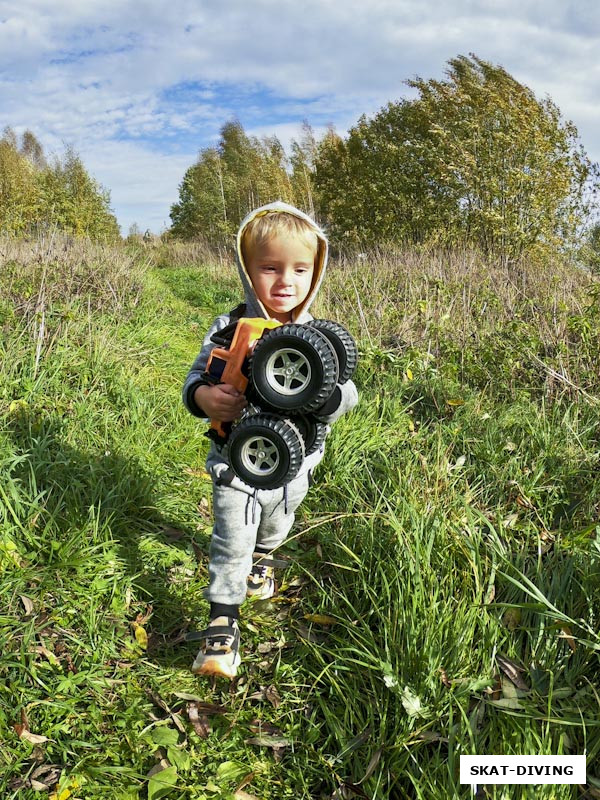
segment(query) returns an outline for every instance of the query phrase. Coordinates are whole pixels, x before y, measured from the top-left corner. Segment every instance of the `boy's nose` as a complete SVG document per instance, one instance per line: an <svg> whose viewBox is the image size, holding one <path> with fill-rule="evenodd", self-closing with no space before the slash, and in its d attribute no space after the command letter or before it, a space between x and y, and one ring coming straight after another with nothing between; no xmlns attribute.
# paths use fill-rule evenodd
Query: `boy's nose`
<svg viewBox="0 0 600 800"><path fill-rule="evenodd" d="M291 285L292 283L292 274L286 272L281 275L279 279L279 284L286 287Z"/></svg>

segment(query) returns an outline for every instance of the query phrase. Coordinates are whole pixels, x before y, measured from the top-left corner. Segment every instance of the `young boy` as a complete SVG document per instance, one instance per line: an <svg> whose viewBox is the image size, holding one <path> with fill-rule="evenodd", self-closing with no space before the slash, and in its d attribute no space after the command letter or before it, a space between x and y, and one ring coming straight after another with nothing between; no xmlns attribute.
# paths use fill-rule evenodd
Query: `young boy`
<svg viewBox="0 0 600 800"><path fill-rule="evenodd" d="M278 563L267 555L277 549L287 537L294 521L294 513L308 491L312 471L323 457L323 447L306 458L298 475L282 489L256 490L234 475L226 459L228 451L212 442L205 467L213 479L213 507L215 519L209 554L209 584L206 595L210 602L210 622L207 629L188 638L201 639L203 643L191 669L196 674L235 677L240 661L238 620L240 603L248 596L268 598L275 593L274 568ZM328 248L324 233L305 213L283 202L275 202L252 211L243 221L237 235L238 269L245 296L243 304L216 319L205 337L201 351L188 374L183 390L183 401L190 412L196 416L230 422L239 418L246 404L246 398L228 384L211 385L203 375L211 350L223 342L218 333L240 317L257 317L285 322L304 323L312 319L308 311L324 277ZM316 414L322 422L331 423L357 403L358 397L354 382L349 381L337 387L329 401Z"/></svg>

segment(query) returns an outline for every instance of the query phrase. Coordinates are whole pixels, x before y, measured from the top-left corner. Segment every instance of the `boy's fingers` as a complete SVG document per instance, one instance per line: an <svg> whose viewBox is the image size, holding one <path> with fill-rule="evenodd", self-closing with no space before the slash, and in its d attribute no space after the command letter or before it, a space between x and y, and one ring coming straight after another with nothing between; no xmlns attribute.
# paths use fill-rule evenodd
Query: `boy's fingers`
<svg viewBox="0 0 600 800"><path fill-rule="evenodd" d="M235 397L242 396L238 390L234 387L228 384L220 384L219 389L224 393Z"/></svg>

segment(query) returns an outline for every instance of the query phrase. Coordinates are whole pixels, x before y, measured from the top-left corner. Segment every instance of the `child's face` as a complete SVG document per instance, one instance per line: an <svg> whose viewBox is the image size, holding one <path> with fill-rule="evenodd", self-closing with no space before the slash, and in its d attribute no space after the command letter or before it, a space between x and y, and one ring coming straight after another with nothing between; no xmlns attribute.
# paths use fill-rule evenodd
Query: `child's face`
<svg viewBox="0 0 600 800"><path fill-rule="evenodd" d="M271 317L283 323L291 321L291 312L306 299L310 291L314 269L315 250L300 238L275 236L255 249L248 257L246 267L257 295Z"/></svg>

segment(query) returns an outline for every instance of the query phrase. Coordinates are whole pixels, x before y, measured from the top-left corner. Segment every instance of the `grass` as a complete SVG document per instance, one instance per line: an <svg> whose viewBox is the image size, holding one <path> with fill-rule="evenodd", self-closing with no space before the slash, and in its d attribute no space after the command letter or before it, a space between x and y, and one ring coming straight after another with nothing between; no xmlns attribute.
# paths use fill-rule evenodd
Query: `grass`
<svg viewBox="0 0 600 800"><path fill-rule="evenodd" d="M481 798L557 798L600 797L599 667L600 561L597 345L599 333L596 280L568 265L514 266L505 272L482 264L474 254L389 254L333 265L317 313L345 322L360 337L359 408L335 424L327 452L285 551L294 559L277 601L247 605L242 622L244 669L233 684L203 682L189 673L193 650L182 642L183 633L206 623L207 549L211 528L210 483L202 469L208 441L179 401L182 381L212 317L238 303L236 272L176 245L127 251L92 248L54 238L30 243L2 242L0 373L0 795L7 798L117 798L312 798L320 800L472 797L471 788L458 783L459 754L587 753L588 786L480 787Z"/></svg>

